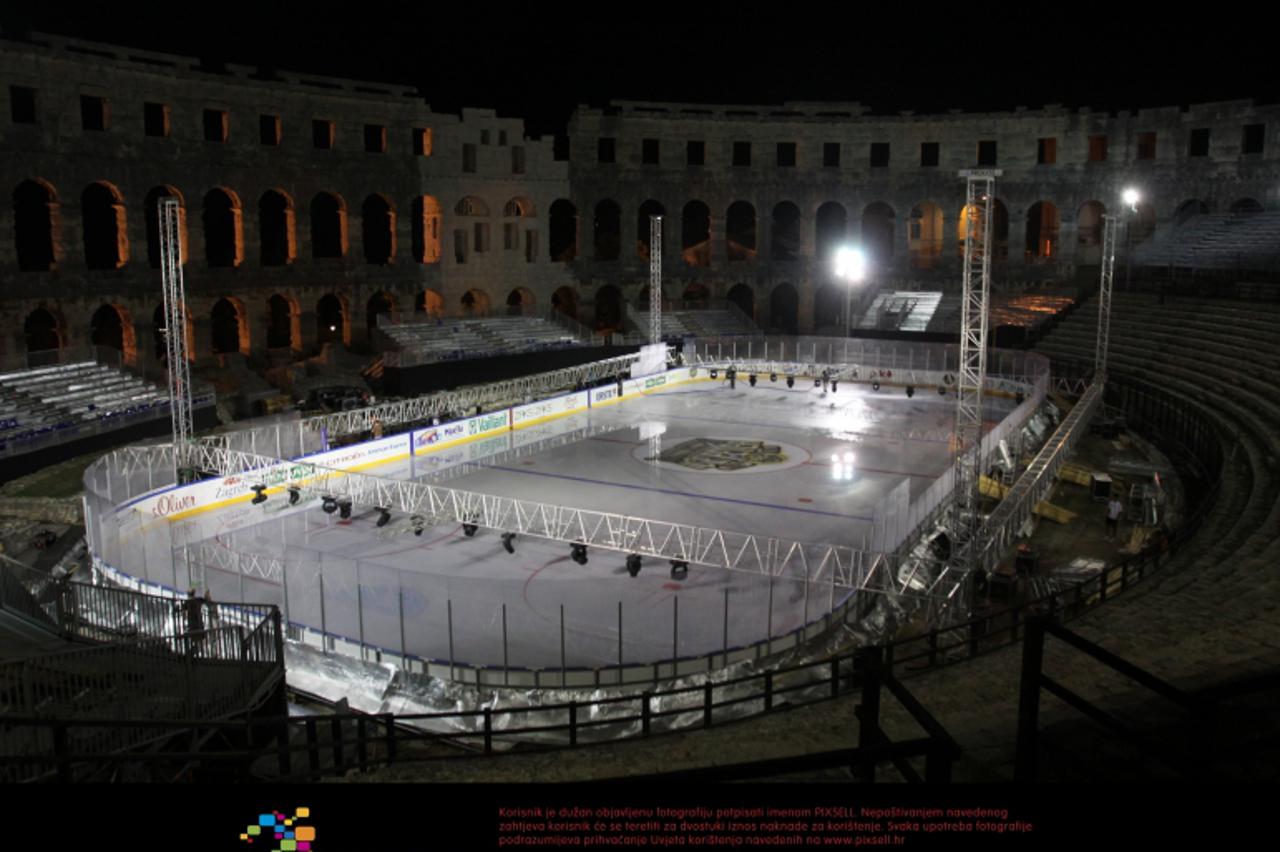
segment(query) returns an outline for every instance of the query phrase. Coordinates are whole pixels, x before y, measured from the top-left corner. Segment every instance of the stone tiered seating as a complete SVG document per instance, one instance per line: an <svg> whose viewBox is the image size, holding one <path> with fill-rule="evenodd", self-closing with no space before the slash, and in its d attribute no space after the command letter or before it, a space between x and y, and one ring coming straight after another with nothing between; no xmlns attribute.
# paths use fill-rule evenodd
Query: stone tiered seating
<svg viewBox="0 0 1280 852"><path fill-rule="evenodd" d="M79 433L86 424L99 424L109 427L111 419L127 415L137 415L168 406L167 391L121 370L92 362L82 362L0 374L0 447L11 448L22 442L66 432L69 437Z"/></svg>
<svg viewBox="0 0 1280 852"><path fill-rule="evenodd" d="M1162 237L1134 248L1134 263L1145 265L1204 268L1270 268L1280 262L1280 212L1206 214L1194 216Z"/></svg>
<svg viewBox="0 0 1280 852"><path fill-rule="evenodd" d="M509 316L481 318L447 318L381 326L383 330L399 349L418 355L424 363L575 346L581 343L577 337L557 324L540 317Z"/></svg>
<svg viewBox="0 0 1280 852"><path fill-rule="evenodd" d="M743 314L730 310L707 309L671 310L664 309L662 313L662 338L735 336L746 334L760 334L760 329L748 320ZM634 315L640 331L648 330L648 311L637 311Z"/></svg>

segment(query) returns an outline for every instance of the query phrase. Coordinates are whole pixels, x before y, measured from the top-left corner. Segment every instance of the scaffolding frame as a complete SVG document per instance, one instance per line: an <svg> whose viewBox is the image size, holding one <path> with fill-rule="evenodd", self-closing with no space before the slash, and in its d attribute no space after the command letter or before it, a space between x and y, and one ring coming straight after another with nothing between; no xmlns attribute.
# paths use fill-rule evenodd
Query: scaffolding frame
<svg viewBox="0 0 1280 852"><path fill-rule="evenodd" d="M194 436L194 424L186 318L187 313L182 265L182 252L180 226L180 210L178 198L168 197L160 200L158 209L160 232L160 250L164 324L162 331L166 346L173 445L175 449L174 458L174 475L178 478L184 451L190 444Z"/></svg>
<svg viewBox="0 0 1280 852"><path fill-rule="evenodd" d="M649 344L656 344L662 342L662 225L663 217L659 215L650 215L650 254L649 337Z"/></svg>
<svg viewBox="0 0 1280 852"><path fill-rule="evenodd" d="M1109 344L1109 332L1111 316L1111 307L1119 217L1112 214L1103 214L1103 239L1099 294L1099 304L1098 325L1095 349L1095 380L1104 383L1106 379Z"/></svg>

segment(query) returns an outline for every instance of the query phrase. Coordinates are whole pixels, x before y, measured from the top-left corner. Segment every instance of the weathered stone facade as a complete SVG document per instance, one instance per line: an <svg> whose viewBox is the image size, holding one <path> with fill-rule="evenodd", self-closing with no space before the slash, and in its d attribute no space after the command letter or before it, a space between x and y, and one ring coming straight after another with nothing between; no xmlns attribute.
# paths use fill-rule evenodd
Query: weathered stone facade
<svg viewBox="0 0 1280 852"><path fill-rule="evenodd" d="M648 279L645 201L656 201L665 213L664 289L668 298L733 298L763 325L810 330L828 324L845 291L831 279L827 254L838 241L861 241L877 254L870 286L913 280L943 284L957 279L964 186L956 170L988 163L1005 171L997 186L998 286L1072 275L1098 260L1099 213L1119 210L1118 192L1128 182L1143 188L1135 238L1169 229L1189 210L1224 211L1239 203L1278 205L1280 108L1242 101L1111 114L1054 107L1000 114L870 116L859 104L787 104L780 108L621 103L605 109L579 108L569 123L571 161L556 161L551 141L524 137L522 120L470 108L458 116L433 112L415 91L305 75L263 75L251 68L204 69L193 59L38 35L33 42L0 45L0 167L12 198L0 208L0 359L23 355L32 343L31 317L51 322L60 346L88 344L105 306L120 320L120 344L140 364L154 360L155 314L161 299L154 230L146 222L158 194L177 195L186 213L186 282L198 364L219 351L302 353L329 338L359 345L374 313L410 314L418 304L449 314L518 302L540 309L579 301L581 319L616 324L621 302L636 304Z"/></svg>

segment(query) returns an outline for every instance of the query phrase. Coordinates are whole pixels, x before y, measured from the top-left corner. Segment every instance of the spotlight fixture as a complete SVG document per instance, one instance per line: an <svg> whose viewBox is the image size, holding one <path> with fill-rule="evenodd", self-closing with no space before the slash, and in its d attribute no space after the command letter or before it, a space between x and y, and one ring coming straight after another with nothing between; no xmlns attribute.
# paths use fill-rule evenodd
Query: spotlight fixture
<svg viewBox="0 0 1280 852"><path fill-rule="evenodd" d="M771 372L770 375L770 381L772 382L776 382L778 377L776 372Z"/></svg>
<svg viewBox="0 0 1280 852"><path fill-rule="evenodd" d="M718 370L713 367L710 371L710 378L714 380L718 378Z"/></svg>
<svg viewBox="0 0 1280 852"><path fill-rule="evenodd" d="M299 488L295 486L289 486L288 490L289 496L289 505L296 505L299 501L301 496L301 492Z"/></svg>
<svg viewBox="0 0 1280 852"><path fill-rule="evenodd" d="M425 526L425 519L420 515L413 515L411 518L411 522L415 536L421 536Z"/></svg>
<svg viewBox="0 0 1280 852"><path fill-rule="evenodd" d="M626 559L626 569L631 577L636 577L640 571L642 559L640 555L636 554L629 554Z"/></svg>
<svg viewBox="0 0 1280 852"><path fill-rule="evenodd" d="M265 493L266 486L259 484L251 487L255 495L252 500L252 504L257 505L263 503L268 499Z"/></svg>
<svg viewBox="0 0 1280 852"><path fill-rule="evenodd" d="M574 562L580 565L584 565L588 563L587 548L585 544L579 542L571 544L571 557Z"/></svg>
<svg viewBox="0 0 1280 852"><path fill-rule="evenodd" d="M873 391L879 391L880 387L880 383L877 381L873 381L871 385Z"/></svg>
<svg viewBox="0 0 1280 852"><path fill-rule="evenodd" d="M749 384L751 387L755 387L757 383L757 375L752 372L749 376Z"/></svg>
<svg viewBox="0 0 1280 852"><path fill-rule="evenodd" d="M478 529L478 525L465 520L462 524L462 529L466 537L474 537Z"/></svg>
<svg viewBox="0 0 1280 852"><path fill-rule="evenodd" d="M512 543L515 537L515 534L511 532L504 532L501 536L502 547L510 554L515 554L514 547Z"/></svg>
<svg viewBox="0 0 1280 852"><path fill-rule="evenodd" d="M671 568L670 575L673 580L683 580L687 577L688 571L688 562L681 560L671 560Z"/></svg>
<svg viewBox="0 0 1280 852"><path fill-rule="evenodd" d="M914 396L915 390L913 386L907 386L906 391L906 397L911 398Z"/></svg>
<svg viewBox="0 0 1280 852"><path fill-rule="evenodd" d="M350 499L344 500L338 503L339 514L342 519L347 519L351 518L352 506Z"/></svg>
<svg viewBox="0 0 1280 852"><path fill-rule="evenodd" d="M786 384L788 388L793 388L795 382L793 376L788 375L786 378Z"/></svg>
<svg viewBox="0 0 1280 852"><path fill-rule="evenodd" d="M337 509L337 503L334 497L326 495L322 499L322 510L327 514L333 514Z"/></svg>
<svg viewBox="0 0 1280 852"><path fill-rule="evenodd" d="M380 515L375 525L380 528L383 527L389 523L391 519L391 513L389 509L385 508L379 508Z"/></svg>

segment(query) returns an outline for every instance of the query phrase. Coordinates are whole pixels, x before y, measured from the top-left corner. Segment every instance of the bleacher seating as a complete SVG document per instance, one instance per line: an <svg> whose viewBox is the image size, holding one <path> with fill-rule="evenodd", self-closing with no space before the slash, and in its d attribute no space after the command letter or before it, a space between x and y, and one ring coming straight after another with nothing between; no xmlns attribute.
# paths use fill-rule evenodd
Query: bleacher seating
<svg viewBox="0 0 1280 852"><path fill-rule="evenodd" d="M722 309L686 310L670 310L664 309L662 313L662 337L666 339L681 338L690 336L699 337L736 336L746 334L760 334L760 329L753 324L739 311ZM647 331L649 314L647 310L634 312L633 317L637 327L635 331Z"/></svg>
<svg viewBox="0 0 1280 852"><path fill-rule="evenodd" d="M959 294L944 294L940 292L884 290L876 294L870 306L857 323L857 328L913 332L954 332L960 321L961 298ZM1033 329L1069 306L1074 299L1069 296L1036 292L1017 294L990 294L989 322L992 328L1008 325Z"/></svg>
<svg viewBox="0 0 1280 852"><path fill-rule="evenodd" d="M64 431L70 437L83 432L86 425L107 424L113 419L153 412L158 417L168 405L168 391L121 370L93 362L80 362L11 372L0 374L0 449L11 449L25 441L53 436Z"/></svg>
<svg viewBox="0 0 1280 852"><path fill-rule="evenodd" d="M1214 269L1254 268L1267 269L1280 265L1280 212L1201 214L1192 217L1158 238L1134 247L1133 262L1138 265Z"/></svg>
<svg viewBox="0 0 1280 852"><path fill-rule="evenodd" d="M448 318L384 325L380 327L398 349L414 354L421 363L579 346L584 342L568 330L545 318L518 315L481 318Z"/></svg>

